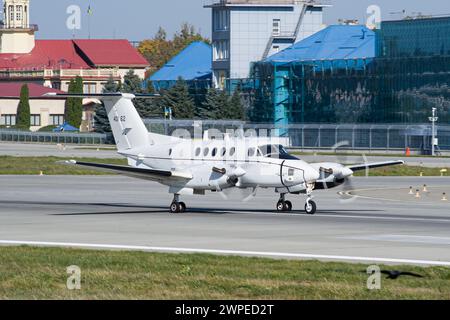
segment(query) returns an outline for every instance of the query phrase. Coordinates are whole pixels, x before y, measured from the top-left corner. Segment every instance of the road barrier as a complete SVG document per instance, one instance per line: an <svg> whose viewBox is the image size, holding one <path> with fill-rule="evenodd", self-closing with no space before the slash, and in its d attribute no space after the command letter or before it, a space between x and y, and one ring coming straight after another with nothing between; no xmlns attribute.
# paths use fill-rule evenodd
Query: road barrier
<svg viewBox="0 0 450 320"><path fill-rule="evenodd" d="M90 133L86 133L46 132L33 132L10 130L0 130L0 141L5 142L13 142L36 143L46 143L69 144L96 145L103 144L107 144L111 142L111 137L106 134Z"/></svg>

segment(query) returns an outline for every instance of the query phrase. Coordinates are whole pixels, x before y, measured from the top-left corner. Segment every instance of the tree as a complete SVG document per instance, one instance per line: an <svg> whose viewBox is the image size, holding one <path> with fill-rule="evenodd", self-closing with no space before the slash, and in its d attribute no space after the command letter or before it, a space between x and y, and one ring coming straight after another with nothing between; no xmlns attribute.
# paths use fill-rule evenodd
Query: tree
<svg viewBox="0 0 450 320"><path fill-rule="evenodd" d="M80 128L82 120L82 115L83 109L82 98L67 98L65 106L65 121L76 128ZM81 77L77 76L75 79L71 79L69 86L68 93L77 94L83 94L83 81Z"/></svg>
<svg viewBox="0 0 450 320"><path fill-rule="evenodd" d="M221 117L222 110L228 108L228 98L225 92L214 88L210 88L206 95L205 100L201 106L197 109L196 116L202 119L220 119Z"/></svg>
<svg viewBox="0 0 450 320"><path fill-rule="evenodd" d="M29 93L29 89L27 84L23 84L21 88L20 96L20 100L17 111L17 118L16 127L20 128L21 129L29 129L31 124L30 121L30 114Z"/></svg>
<svg viewBox="0 0 450 320"><path fill-rule="evenodd" d="M244 120L245 118L245 113L244 108L241 97L241 92L239 88L237 88L234 92L230 99L229 104L227 109L222 111L221 118L223 119Z"/></svg>
<svg viewBox="0 0 450 320"><path fill-rule="evenodd" d="M138 51L146 58L150 65L149 69L146 76L150 76L155 72L161 68L171 59L191 43L195 41L203 41L207 43L211 42L207 38L202 37L200 33L195 31L195 28L191 25L184 23L181 27L180 31L175 33L173 40L168 40L166 31L161 26L152 39L148 39L143 41L139 44Z"/></svg>
<svg viewBox="0 0 450 320"><path fill-rule="evenodd" d="M124 82L122 86L122 92L127 93L149 94L154 93L153 86L147 84L147 88L143 88L142 84L142 80L135 74L133 70L131 70L124 76ZM157 98L153 99L135 99L134 104L139 114L142 118L146 118L153 117L156 115L162 115L163 111L159 103Z"/></svg>
<svg viewBox="0 0 450 320"><path fill-rule="evenodd" d="M192 119L194 116L194 112L195 106L194 101L189 92L188 86L185 81L181 78L179 78L176 83L173 87L167 90L162 93L162 102L163 108L166 107L171 108L172 110L173 117L180 119Z"/></svg>
<svg viewBox="0 0 450 320"><path fill-rule="evenodd" d="M108 133L112 132L110 124L106 110L103 104L97 104L95 108L95 114L94 118L95 126L95 131L99 133ZM103 93L114 93L118 92L120 87L111 75L107 82L104 86Z"/></svg>

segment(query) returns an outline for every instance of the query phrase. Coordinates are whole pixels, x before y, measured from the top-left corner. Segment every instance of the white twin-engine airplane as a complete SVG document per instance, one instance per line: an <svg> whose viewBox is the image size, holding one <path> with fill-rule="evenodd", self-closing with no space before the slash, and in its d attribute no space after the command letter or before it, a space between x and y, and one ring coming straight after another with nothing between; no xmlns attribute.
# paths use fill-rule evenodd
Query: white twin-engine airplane
<svg viewBox="0 0 450 320"><path fill-rule="evenodd" d="M112 165L80 162L73 160L64 162L65 164L74 165L116 173L135 178L154 181L169 187L169 193L174 195L169 212L178 213L186 211L186 204L180 201L180 195L205 195L206 191L219 192L228 189L248 189L255 193L257 188L273 188L280 196L275 208L279 211L292 211L292 203L284 198L288 194L306 194L305 210L307 214L316 214L316 204L312 199L312 190L333 188L342 184L356 171L379 167L402 164L404 161L394 161L348 166L337 163L307 163L289 154L283 146L277 143L270 143L274 139L232 137L225 135L223 139L209 140L211 139L194 140L149 133L132 102L135 97L144 98L149 96L117 93L96 95L48 94L51 96L101 99L105 105L119 154L127 158L129 166Z"/></svg>

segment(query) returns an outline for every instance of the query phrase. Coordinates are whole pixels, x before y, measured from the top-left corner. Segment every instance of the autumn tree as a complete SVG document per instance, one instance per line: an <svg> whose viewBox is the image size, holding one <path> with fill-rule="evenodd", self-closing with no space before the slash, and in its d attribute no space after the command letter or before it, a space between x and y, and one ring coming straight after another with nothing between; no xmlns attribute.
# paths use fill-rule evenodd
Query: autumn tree
<svg viewBox="0 0 450 320"><path fill-rule="evenodd" d="M195 30L195 28L187 23L183 23L179 31L175 33L172 40L168 40L166 31L161 26L152 39L148 39L141 42L138 48L139 52L146 58L150 65L150 68L147 73L147 77L151 75L155 72L163 67L169 60L175 56L190 44L195 41L203 41L209 43L209 40L201 36L201 34Z"/></svg>

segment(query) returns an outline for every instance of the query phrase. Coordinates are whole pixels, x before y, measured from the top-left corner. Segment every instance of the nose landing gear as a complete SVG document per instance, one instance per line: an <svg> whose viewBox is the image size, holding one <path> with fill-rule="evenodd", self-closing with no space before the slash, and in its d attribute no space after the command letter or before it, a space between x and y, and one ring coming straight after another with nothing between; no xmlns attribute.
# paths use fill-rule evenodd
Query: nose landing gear
<svg viewBox="0 0 450 320"><path fill-rule="evenodd" d="M305 212L310 215L314 215L316 213L317 207L316 203L313 200L312 193L314 189L314 184L310 184L308 185L307 186L306 193L307 197L305 205Z"/></svg>
<svg viewBox="0 0 450 320"><path fill-rule="evenodd" d="M173 201L170 206L170 208L169 208L171 213L184 213L186 210L186 204L183 202L179 202L179 195L175 193Z"/></svg>

